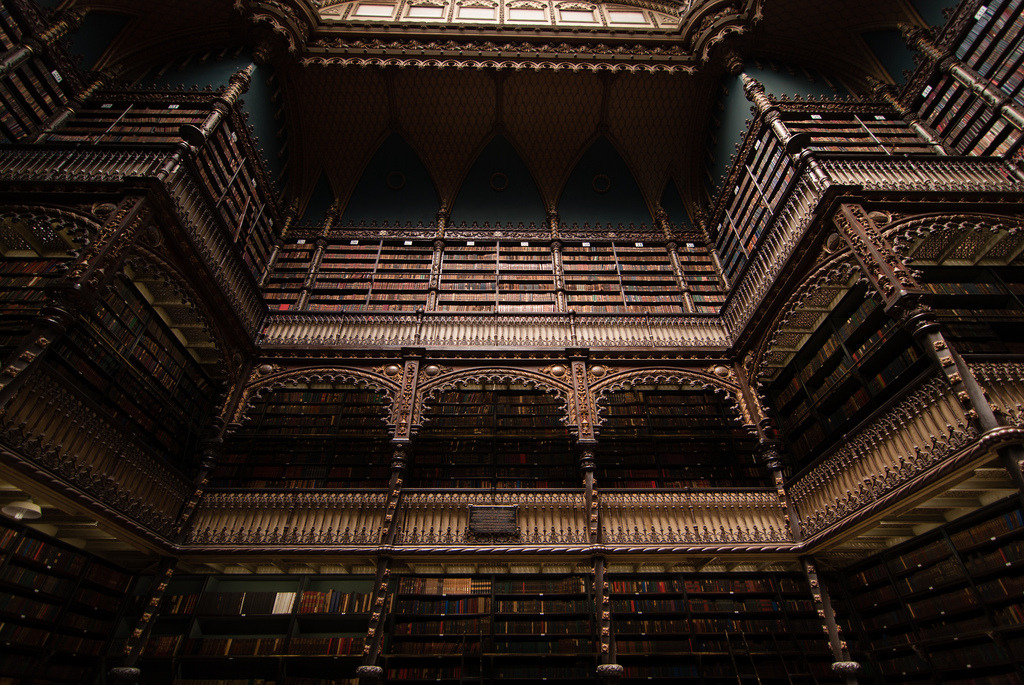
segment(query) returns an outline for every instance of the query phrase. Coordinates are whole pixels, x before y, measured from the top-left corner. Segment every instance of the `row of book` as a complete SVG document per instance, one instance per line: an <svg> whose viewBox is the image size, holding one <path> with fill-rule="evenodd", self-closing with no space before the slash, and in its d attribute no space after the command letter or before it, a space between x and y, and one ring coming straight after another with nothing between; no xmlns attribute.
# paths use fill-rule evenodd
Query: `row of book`
<svg viewBox="0 0 1024 685"><path fill-rule="evenodd" d="M297 596L297 592L272 592L261 591L257 592L206 592L201 594L195 608L196 613L203 615L254 615L287 614L292 612Z"/></svg>

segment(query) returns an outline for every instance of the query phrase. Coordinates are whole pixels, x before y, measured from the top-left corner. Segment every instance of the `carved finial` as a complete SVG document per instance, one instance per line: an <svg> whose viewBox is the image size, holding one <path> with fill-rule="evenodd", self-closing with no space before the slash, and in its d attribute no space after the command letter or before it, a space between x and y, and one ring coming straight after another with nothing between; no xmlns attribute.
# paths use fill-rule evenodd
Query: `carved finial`
<svg viewBox="0 0 1024 685"><path fill-rule="evenodd" d="M730 49L722 52L724 66L728 74L732 76L737 76L742 73L744 62L743 58L735 51Z"/></svg>

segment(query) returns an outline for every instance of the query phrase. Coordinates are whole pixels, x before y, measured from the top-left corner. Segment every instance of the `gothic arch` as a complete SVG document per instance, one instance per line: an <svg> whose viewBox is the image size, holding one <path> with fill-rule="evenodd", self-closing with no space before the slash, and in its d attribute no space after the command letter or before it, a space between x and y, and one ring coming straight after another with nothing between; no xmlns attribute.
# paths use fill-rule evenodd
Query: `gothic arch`
<svg viewBox="0 0 1024 685"><path fill-rule="evenodd" d="M74 242L79 245L97 235L102 229L103 217L95 215L104 211L106 205L96 205L92 207L93 214L65 207L46 205L5 205L0 208L0 227L8 228L16 233L20 233L18 224L22 225L35 236L44 240L58 238L60 233L64 233ZM72 246L66 246L68 253L73 251Z"/></svg>
<svg viewBox="0 0 1024 685"><path fill-rule="evenodd" d="M917 240L924 239L924 244L918 246L918 252L922 249L937 256L941 251L950 248L950 241L970 233L979 234L989 233L993 242L986 256L991 257L994 253L1005 257L995 249L1013 250L1016 245L1012 239L1024 232L1024 217L977 213L954 214L940 213L907 218L883 216L879 218L891 220L881 225L883 235L891 241L897 254L905 262L913 262L918 253L910 256ZM1001 233L1005 233L999 241L994 240Z"/></svg>
<svg viewBox="0 0 1024 685"><path fill-rule="evenodd" d="M722 366L702 371L687 369L671 369L667 368L641 369L614 374L592 385L591 390L597 415L594 424L596 434L605 420L603 400L614 392L630 389L638 385L649 384L678 384L711 391L736 408L743 425L751 430L758 420L744 400L743 396L730 368ZM725 369L727 373L720 375L716 372L717 368Z"/></svg>
<svg viewBox="0 0 1024 685"><path fill-rule="evenodd" d="M242 394L230 420L233 429L241 425L247 417L249 411L255 408L255 401L274 390L286 387L292 383L318 383L349 384L364 388L375 389L383 392L387 397L386 416L391 417L399 385L380 374L352 368L336 367L319 367L306 369L284 370L276 366L268 364L259 367L254 371Z"/></svg>
<svg viewBox="0 0 1024 685"><path fill-rule="evenodd" d="M865 280L848 248L844 245L816 267L804 280L780 309L757 347L748 354L745 366L752 384L758 385L766 375L766 362L784 333L782 329L798 314L801 308L810 303L825 287L847 284L856 276L859 282Z"/></svg>
<svg viewBox="0 0 1024 685"><path fill-rule="evenodd" d="M424 416L431 408L430 402L440 393L473 383L521 384L553 395L560 400L564 409L562 421L568 428L572 389L569 385L537 372L514 368L491 368L489 369L474 369L446 374L420 385L414 400L412 424L414 431L424 424Z"/></svg>

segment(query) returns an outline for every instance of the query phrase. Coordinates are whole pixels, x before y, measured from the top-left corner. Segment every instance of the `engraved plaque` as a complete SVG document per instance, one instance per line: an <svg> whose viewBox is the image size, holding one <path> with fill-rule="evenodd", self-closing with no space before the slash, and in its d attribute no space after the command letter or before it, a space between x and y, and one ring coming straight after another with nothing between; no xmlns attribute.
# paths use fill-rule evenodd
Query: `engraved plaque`
<svg viewBox="0 0 1024 685"><path fill-rule="evenodd" d="M518 506L510 506L469 505L469 533L474 536L518 536L519 532L517 521Z"/></svg>

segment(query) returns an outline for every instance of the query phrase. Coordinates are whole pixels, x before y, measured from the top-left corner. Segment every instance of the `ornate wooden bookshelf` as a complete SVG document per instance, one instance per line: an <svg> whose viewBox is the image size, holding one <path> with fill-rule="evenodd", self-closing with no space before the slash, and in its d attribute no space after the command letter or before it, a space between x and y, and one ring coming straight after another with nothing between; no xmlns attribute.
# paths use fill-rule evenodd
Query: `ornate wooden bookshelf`
<svg viewBox="0 0 1024 685"><path fill-rule="evenodd" d="M1008 156L1017 155L1021 142L1021 131L1003 117L983 98L948 74L919 73L919 77L911 81L903 98L918 115L941 136L949 149L960 155ZM943 41L949 51L967 67L976 72L983 82L1020 104L1024 104L1024 42L1021 37L1024 27L1019 0L998 0L994 2L972 6L974 14L965 22L960 34L944 34Z"/></svg>
<svg viewBox="0 0 1024 685"><path fill-rule="evenodd" d="M483 384L479 386L441 392L433 399L424 415L425 423L419 434L406 486L418 488L578 488L581 478L567 427L562 422L565 409L556 397L528 387Z"/></svg>
<svg viewBox="0 0 1024 685"><path fill-rule="evenodd" d="M338 386L301 384L269 392L258 401L222 459L211 474L211 485L218 488L318 488L337 489L360 488L384 488L388 484L390 451L383 398L376 392L344 385Z"/></svg>
<svg viewBox="0 0 1024 685"><path fill-rule="evenodd" d="M926 360L916 347L911 337L888 317L877 303L864 297L864 288L854 288L838 302L810 336L792 360L769 387L768 393L800 466L807 464L836 438L866 416L907 379L917 375L926 367Z"/></svg>
<svg viewBox="0 0 1024 685"><path fill-rule="evenodd" d="M209 680L236 682L298 683L307 681L354 682L371 614L372 576L326 574L299 576L253 574L245 576L176 576L170 581L143 652L143 663L156 677L152 682L187 682ZM125 636L139 613L126 612L119 629Z"/></svg>
<svg viewBox="0 0 1024 685"><path fill-rule="evenodd" d="M736 573L608 574L608 581L617 661L625 667L623 682L662 680L696 684L736 682L737 677L767 684L835 683L841 680L831 672L831 656L805 578L797 573Z"/></svg>
<svg viewBox="0 0 1024 685"><path fill-rule="evenodd" d="M384 658L388 679L405 681L502 682L510 680L557 680L561 682L590 681L594 676L596 639L593 600L587 575L500 575L399 577L395 592Z"/></svg>
<svg viewBox="0 0 1024 685"><path fill-rule="evenodd" d="M1019 682L1024 676L1020 647L1024 642L1024 604L1021 599L1024 588L1024 512L1019 496L1013 496L849 568L837 580L838 595L846 602L855 634L855 656L871 669L871 682Z"/></svg>
<svg viewBox="0 0 1024 685"><path fill-rule="evenodd" d="M0 662L0 679L41 678L51 683L78 683L90 681L96 676L131 580L128 573L91 555L52 539L27 527L5 521L0 523L0 645L4 655Z"/></svg>
<svg viewBox="0 0 1024 685"><path fill-rule="evenodd" d="M736 410L713 393L700 389L681 387L637 386L631 389L610 394L601 401L601 418L596 477L602 489L664 489L740 487L764 487L770 485L768 471L755 462L753 437L741 426Z"/></svg>

